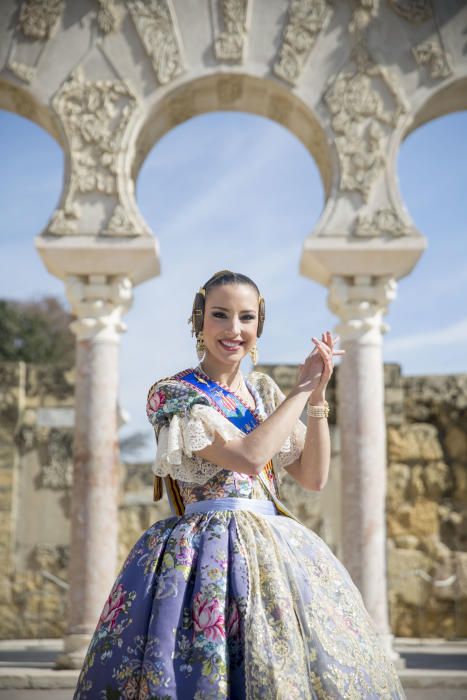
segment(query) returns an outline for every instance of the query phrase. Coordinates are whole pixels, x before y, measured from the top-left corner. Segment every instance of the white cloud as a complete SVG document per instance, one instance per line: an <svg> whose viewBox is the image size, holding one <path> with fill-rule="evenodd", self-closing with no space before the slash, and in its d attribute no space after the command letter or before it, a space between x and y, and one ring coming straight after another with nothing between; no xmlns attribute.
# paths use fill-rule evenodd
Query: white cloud
<svg viewBox="0 0 467 700"><path fill-rule="evenodd" d="M444 328L435 329L394 338L389 338L385 342L385 349L390 352L395 353L410 350L423 350L428 353L430 347L433 348L440 346L450 346L455 344L459 344L467 343L467 319L465 319L454 323Z"/></svg>

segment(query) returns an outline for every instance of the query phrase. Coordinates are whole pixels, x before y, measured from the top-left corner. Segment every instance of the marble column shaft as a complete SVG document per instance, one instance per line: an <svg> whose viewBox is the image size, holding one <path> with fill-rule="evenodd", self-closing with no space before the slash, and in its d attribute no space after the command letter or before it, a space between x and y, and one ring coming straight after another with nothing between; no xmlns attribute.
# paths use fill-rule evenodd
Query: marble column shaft
<svg viewBox="0 0 467 700"><path fill-rule="evenodd" d="M57 660L57 667L80 668L91 637L115 578L118 555L118 503L120 474L117 427L118 361L120 333L125 329L120 316L131 304L131 282L125 277L108 278L98 275L68 278L67 295L78 318L70 325L77 337L75 400L75 423L68 606L68 627L64 642L64 652Z"/></svg>
<svg viewBox="0 0 467 700"><path fill-rule="evenodd" d="M118 338L96 337L77 341L75 411L75 429L70 566L69 633L92 634L114 578L117 559L119 468L117 434Z"/></svg>
<svg viewBox="0 0 467 700"><path fill-rule="evenodd" d="M385 506L386 484L386 437L384 407L384 381L381 343L362 339L342 342L342 348L346 350L345 360L340 367L338 384L339 422L341 433L342 483L342 548L344 563L361 593L368 611L382 634L388 634Z"/></svg>
<svg viewBox="0 0 467 700"><path fill-rule="evenodd" d="M340 338L340 347L346 351L337 374L338 420L341 435L342 533L342 554L343 562L361 593L366 607L387 647L391 650L391 637L388 616L386 554L386 426L384 404L384 368L382 350L382 336L390 328L382 319L390 300L395 297L396 283L392 278L356 275L347 277L335 276L330 287L329 306L342 319L334 330Z"/></svg>

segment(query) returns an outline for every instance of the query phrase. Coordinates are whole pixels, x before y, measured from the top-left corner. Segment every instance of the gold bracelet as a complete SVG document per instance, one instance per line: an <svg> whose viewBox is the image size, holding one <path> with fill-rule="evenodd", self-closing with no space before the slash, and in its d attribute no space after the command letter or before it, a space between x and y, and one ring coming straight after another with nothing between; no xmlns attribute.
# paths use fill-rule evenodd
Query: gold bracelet
<svg viewBox="0 0 467 700"><path fill-rule="evenodd" d="M327 401L328 400L324 400L324 405L322 406L313 405L308 402L307 409L307 416L318 417L328 417L329 413L329 405Z"/></svg>

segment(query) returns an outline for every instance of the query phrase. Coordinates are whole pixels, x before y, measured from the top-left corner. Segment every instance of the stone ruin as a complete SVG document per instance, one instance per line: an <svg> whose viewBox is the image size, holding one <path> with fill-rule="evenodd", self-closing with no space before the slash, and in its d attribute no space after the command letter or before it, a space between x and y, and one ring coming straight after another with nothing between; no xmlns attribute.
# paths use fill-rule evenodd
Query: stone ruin
<svg viewBox="0 0 467 700"><path fill-rule="evenodd" d="M404 377L399 364L384 364L387 449L388 460L386 502L388 600L392 634L400 637L467 637L467 374ZM0 363L0 380L0 638L62 637L66 630L74 407L74 370L14 363ZM339 426L336 422L336 386L340 369L337 365L328 388L332 453L329 481L322 492L305 492L288 476L283 483L282 498L295 514L326 541L337 556L341 556L341 499L345 485L341 475ZM151 463L120 463L121 481L119 504L119 567L137 539L154 521L171 515L166 501L153 503ZM257 369L270 373L287 394L297 370L293 365L258 365ZM102 602L108 592L102 591Z"/></svg>

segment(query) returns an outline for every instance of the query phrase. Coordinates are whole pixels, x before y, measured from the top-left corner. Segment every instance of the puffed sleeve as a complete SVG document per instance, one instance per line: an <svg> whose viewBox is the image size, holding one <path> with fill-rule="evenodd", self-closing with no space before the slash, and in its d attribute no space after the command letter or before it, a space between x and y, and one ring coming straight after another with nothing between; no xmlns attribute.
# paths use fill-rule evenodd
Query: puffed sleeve
<svg viewBox="0 0 467 700"><path fill-rule="evenodd" d="M307 427L300 418L296 422L291 433L286 439L276 456L278 466L283 468L289 465L299 458L304 448ZM286 396L272 377L265 373L258 373L262 375L259 379L259 383L262 388L263 399L266 411L269 415L285 400Z"/></svg>
<svg viewBox="0 0 467 700"><path fill-rule="evenodd" d="M151 387L148 394L146 410L149 422L153 425L157 442L157 450L152 470L155 475L163 477L169 475L175 479L200 484L204 484L223 468L208 461L193 453L213 443L217 434L225 441L243 436L243 433L218 412L210 403L208 398L196 390L177 380L165 379L157 382Z"/></svg>

